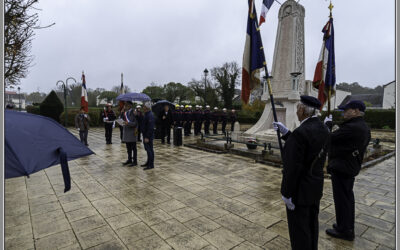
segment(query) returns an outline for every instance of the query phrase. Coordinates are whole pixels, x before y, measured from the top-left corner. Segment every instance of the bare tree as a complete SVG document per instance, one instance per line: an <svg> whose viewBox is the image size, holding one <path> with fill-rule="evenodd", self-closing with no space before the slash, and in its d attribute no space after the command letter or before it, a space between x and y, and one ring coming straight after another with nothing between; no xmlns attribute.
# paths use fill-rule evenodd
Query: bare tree
<svg viewBox="0 0 400 250"><path fill-rule="evenodd" d="M5 71L4 75L5 81L5 87L7 87L19 84L20 79L26 77L29 68L32 64L33 60L33 56L31 54L31 47L35 29L46 28L54 25L54 23L45 27L41 27L37 25L39 18L35 10L39 10L33 6L39 1L37 0L5 0L4 3L5 10L4 15L4 55Z"/></svg>
<svg viewBox="0 0 400 250"><path fill-rule="evenodd" d="M239 84L240 70L239 65L235 62L224 63L222 67L215 67L211 70L211 74L213 78L217 81L218 85L217 91L221 95L224 102L224 106L227 108L232 108L232 102L234 95L235 87Z"/></svg>

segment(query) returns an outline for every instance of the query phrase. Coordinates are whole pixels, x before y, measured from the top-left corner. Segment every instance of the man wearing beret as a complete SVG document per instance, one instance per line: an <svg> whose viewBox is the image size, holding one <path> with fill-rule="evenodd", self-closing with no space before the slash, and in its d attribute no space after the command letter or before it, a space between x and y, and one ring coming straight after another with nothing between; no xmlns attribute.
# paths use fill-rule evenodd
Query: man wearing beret
<svg viewBox="0 0 400 250"><path fill-rule="evenodd" d="M297 106L297 116L301 125L291 132L281 122L273 122L274 129L279 130L285 143L282 153L283 167L283 173L281 187L282 198L286 205L287 217L291 245L292 249L318 249L318 221L319 205L323 190L324 175L323 170L326 154L327 139L329 135L329 129L318 119L317 114L321 106L321 104L318 99L310 96L301 96L301 101Z"/></svg>
<svg viewBox="0 0 400 250"><path fill-rule="evenodd" d="M344 122L339 126L339 129L331 133L331 141L329 155L328 171L331 175L333 196L335 205L336 221L332 229L327 229L326 232L330 236L351 241L354 240L354 227L355 205L353 189L355 178L358 174L361 168L365 151L371 138L370 130L363 118L365 107L363 101L353 100L345 105L337 107L343 111ZM325 120L327 125L331 127L331 117Z"/></svg>

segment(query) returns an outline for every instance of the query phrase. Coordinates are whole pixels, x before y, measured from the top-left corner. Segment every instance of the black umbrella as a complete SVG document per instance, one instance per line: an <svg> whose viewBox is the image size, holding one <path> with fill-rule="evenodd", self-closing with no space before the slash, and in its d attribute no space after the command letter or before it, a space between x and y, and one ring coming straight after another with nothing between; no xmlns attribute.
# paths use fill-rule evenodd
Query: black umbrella
<svg viewBox="0 0 400 250"><path fill-rule="evenodd" d="M68 166L68 161L92 154L94 153L85 146L73 135L66 129L53 119L42 116L32 114L6 110L5 115L5 179L22 176L26 176L57 164L61 164L65 187L65 192L70 189L70 178Z"/></svg>
<svg viewBox="0 0 400 250"><path fill-rule="evenodd" d="M157 115L163 110L165 105L168 105L171 111L175 109L175 108L174 104L166 100L161 100L157 102L152 106L152 111Z"/></svg>

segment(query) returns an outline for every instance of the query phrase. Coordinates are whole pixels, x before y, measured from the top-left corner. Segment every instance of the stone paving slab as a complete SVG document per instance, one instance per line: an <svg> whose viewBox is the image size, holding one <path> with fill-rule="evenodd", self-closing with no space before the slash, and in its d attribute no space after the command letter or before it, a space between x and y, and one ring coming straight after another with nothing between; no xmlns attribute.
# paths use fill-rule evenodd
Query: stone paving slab
<svg viewBox="0 0 400 250"><path fill-rule="evenodd" d="M125 145L119 142L119 130L114 130L112 145L106 145L103 129L95 128L89 131L89 146L96 154L69 162L72 180L71 191L63 193L63 181L60 167L56 166L34 174L28 178L22 177L5 180L5 249L288 249L290 245L284 204L281 200L280 189L281 169L255 163L247 158L226 154L215 154L184 147L176 147L155 141L155 169L146 171L139 167L126 167L121 164L126 158ZM356 212L355 241L351 242L335 239L326 235L324 231L336 221L330 180L325 180L324 195L321 201L319 218L320 224L319 249L395 249L395 158L393 157L370 168L362 170L355 183ZM144 164L146 154L142 144L138 144L138 164ZM184 137L185 142L194 142L196 137ZM76 131L70 131L77 136Z"/></svg>

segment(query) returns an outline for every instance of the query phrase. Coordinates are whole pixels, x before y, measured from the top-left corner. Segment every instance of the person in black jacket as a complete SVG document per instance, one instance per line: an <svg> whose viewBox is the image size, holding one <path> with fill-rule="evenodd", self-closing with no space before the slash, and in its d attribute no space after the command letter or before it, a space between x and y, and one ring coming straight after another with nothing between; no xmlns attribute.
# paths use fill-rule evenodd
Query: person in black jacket
<svg viewBox="0 0 400 250"><path fill-rule="evenodd" d="M114 122L116 118L115 112L112 109L112 107L110 103L109 102L106 106L106 109L101 113L101 117L103 120L105 127L105 132L106 144L112 144L112 131L115 125Z"/></svg>
<svg viewBox="0 0 400 250"><path fill-rule="evenodd" d="M161 140L162 144L165 144L165 137L167 137L167 144L170 144L170 135L171 125L173 124L173 120L172 113L169 108L169 105L165 105L163 110L162 110L158 116L158 120L160 124L161 134Z"/></svg>
<svg viewBox="0 0 400 250"><path fill-rule="evenodd" d="M228 119L227 109L226 108L222 108L224 109L221 111L223 111L220 116L221 121L222 125L222 132L225 136L226 130L226 126Z"/></svg>
<svg viewBox="0 0 400 250"><path fill-rule="evenodd" d="M202 119L203 113L201 109L201 106L197 106L196 104L196 109L193 113L194 121L194 135L196 136L200 134L201 133Z"/></svg>
<svg viewBox="0 0 400 250"><path fill-rule="evenodd" d="M217 127L218 129L218 122L220 117L219 112L217 107L214 107L214 111L212 113L211 118L212 116L213 126L213 134L218 134Z"/></svg>
<svg viewBox="0 0 400 250"><path fill-rule="evenodd" d="M153 169L154 167L154 152L153 148L154 130L154 119L153 115L151 111L151 103L147 101L144 105L144 110L143 127L143 137L144 147L147 153L147 160L145 164L144 164L140 166L145 167L144 170Z"/></svg>
<svg viewBox="0 0 400 250"><path fill-rule="evenodd" d="M138 105L136 107L136 115L135 117L138 123L138 128L137 132L138 130L137 140L138 142L142 142L141 138L142 128L143 117L144 117L142 110L141 112L141 107L142 106Z"/></svg>
<svg viewBox="0 0 400 250"><path fill-rule="evenodd" d="M339 106L339 109L344 110L343 116L345 120L339 127L339 129L331 133L331 141L329 155L328 173L331 174L333 197L335 206L336 222L331 229L326 230L327 234L334 237L352 241L354 238L355 203L353 189L355 178L358 174L361 168L365 151L371 138L371 133L362 116L363 116L366 107L362 101L354 100L343 106ZM331 123L331 117L325 120L328 124Z"/></svg>
<svg viewBox="0 0 400 250"><path fill-rule="evenodd" d="M329 130L319 119L316 114L321 105L317 98L309 96L301 96L301 101L297 107L297 116L301 124L291 133L281 122L273 122L274 129L279 131L283 135L282 139L286 141L282 152L283 172L281 187L282 198L286 205L289 233L292 249L318 249L318 221L319 205L322 195L324 178L323 169L326 156L326 151L320 151L328 144L326 139L329 135Z"/></svg>
<svg viewBox="0 0 400 250"><path fill-rule="evenodd" d="M210 127L211 116L210 107L209 105L206 105L206 108L203 114L204 126L204 133L207 135L211 134L210 133L209 129Z"/></svg>

